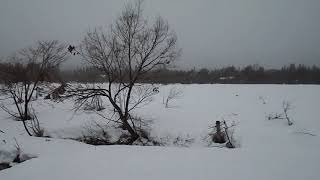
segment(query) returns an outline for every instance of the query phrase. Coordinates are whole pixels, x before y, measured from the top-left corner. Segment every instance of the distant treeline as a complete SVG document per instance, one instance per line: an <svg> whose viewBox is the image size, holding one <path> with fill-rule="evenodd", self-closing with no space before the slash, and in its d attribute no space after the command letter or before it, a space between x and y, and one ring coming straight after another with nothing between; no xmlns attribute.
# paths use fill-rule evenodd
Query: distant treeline
<svg viewBox="0 0 320 180"><path fill-rule="evenodd" d="M199 70L191 69L193 70L179 70L159 69L146 74L142 79L138 80L143 83L159 83L163 84L178 83L189 84L193 83L204 84L218 83L233 84L301 84L320 84L320 68L316 66L308 67L310 66L290 64L289 66L285 66L279 69L266 69L263 67L256 65L251 65L241 68L233 66L230 66L212 70L204 68ZM88 67L87 68L83 68L72 71L60 71L60 78L66 81L87 82L103 82L106 77L99 70Z"/></svg>
<svg viewBox="0 0 320 180"><path fill-rule="evenodd" d="M14 83L18 82L37 81L56 82L60 82L61 80L59 75L60 71L59 68L51 68L49 73L48 71L47 71L39 76L37 76L37 75L40 70L41 69L40 64L34 63L29 63L25 64L16 62L17 63L12 63L6 62L4 63L0 63L0 83Z"/></svg>
<svg viewBox="0 0 320 180"><path fill-rule="evenodd" d="M266 69L263 67L256 65L249 65L242 68L231 66L211 70L204 68L197 70L193 69L189 70L171 70L164 68L150 72L142 77L138 82L145 83L159 83L164 84L177 83L190 84L194 83L203 84L221 83L226 84L320 84L320 68L316 66L308 66L291 64L291 65L283 67L279 69ZM64 82L104 82L107 77L100 70L90 67L84 67L79 69L63 71L57 69L51 72L43 78L45 81ZM15 81L23 81L26 76L22 75L29 71L30 68L39 68L35 65L24 65L17 63L0 63L0 80L3 84L9 77L3 75L9 72L16 74L21 74L21 76L15 76L15 78L22 78L13 80Z"/></svg>

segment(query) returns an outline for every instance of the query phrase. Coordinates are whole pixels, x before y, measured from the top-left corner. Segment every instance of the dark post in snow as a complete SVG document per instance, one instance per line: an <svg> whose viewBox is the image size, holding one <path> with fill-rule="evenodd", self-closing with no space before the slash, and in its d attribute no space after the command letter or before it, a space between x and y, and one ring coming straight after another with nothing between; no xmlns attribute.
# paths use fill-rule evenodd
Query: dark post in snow
<svg viewBox="0 0 320 180"><path fill-rule="evenodd" d="M221 131L221 125L220 121L216 121L216 127L215 125L216 131L216 132L213 137L213 142L218 143L224 143L226 142L224 133Z"/></svg>

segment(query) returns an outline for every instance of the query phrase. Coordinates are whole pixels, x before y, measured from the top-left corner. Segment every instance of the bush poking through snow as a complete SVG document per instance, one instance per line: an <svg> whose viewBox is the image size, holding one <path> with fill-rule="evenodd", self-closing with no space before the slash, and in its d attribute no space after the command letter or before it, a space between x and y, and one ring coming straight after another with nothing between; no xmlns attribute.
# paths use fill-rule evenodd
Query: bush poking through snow
<svg viewBox="0 0 320 180"><path fill-rule="evenodd" d="M29 123L29 126L32 131L33 136L40 137L44 137L44 130L40 125L39 121L36 115L34 110L33 109L33 114L34 114Z"/></svg>
<svg viewBox="0 0 320 180"><path fill-rule="evenodd" d="M15 143L14 148L10 148L6 150L6 148L2 149L0 149L0 171L11 167L15 164L17 163L21 163L30 159L35 158L35 156L33 156L26 154L23 153L21 148L16 139L14 138ZM10 146L10 144L7 144L6 141L3 141L5 145L6 146Z"/></svg>
<svg viewBox="0 0 320 180"><path fill-rule="evenodd" d="M165 108L169 108L170 106L169 107L170 102L176 99L178 99L182 97L182 92L181 90L176 88L177 87L172 87L167 95L163 97L163 104L165 104Z"/></svg>
<svg viewBox="0 0 320 180"><path fill-rule="evenodd" d="M184 138L180 136L176 136L178 137L174 138L173 143L173 145L181 147L189 147L193 142L194 144L195 139L190 137L191 136L186 136L188 137Z"/></svg>
<svg viewBox="0 0 320 180"><path fill-rule="evenodd" d="M282 103L283 113L279 113L269 114L267 117L268 120L283 119L287 120L287 122L289 126L293 125L293 123L290 118L288 114L288 112L292 109L292 105L291 103L287 101L283 101Z"/></svg>
<svg viewBox="0 0 320 180"><path fill-rule="evenodd" d="M14 139L16 143L15 147L16 149L16 155L13 161L13 162L17 163L21 163L21 161L22 161L20 157L21 157L21 149L16 139L14 137Z"/></svg>
<svg viewBox="0 0 320 180"><path fill-rule="evenodd" d="M126 143L131 137L129 133L117 126L114 127L109 124L108 125L104 125L94 122L84 127L83 135L79 138L75 139L76 140L87 144L96 145L126 145ZM143 124L135 127L136 133L137 131L139 138L132 145L145 146L166 146L189 147L193 142L194 144L195 139L188 135L186 136L168 136L161 138L155 137L150 134L151 128L145 125L148 124ZM135 117L135 124L138 125L137 121L138 122L143 121L140 117Z"/></svg>
<svg viewBox="0 0 320 180"><path fill-rule="evenodd" d="M282 113L272 113L274 114L270 113L272 114L267 115L267 119L269 120L282 119L283 119L283 117Z"/></svg>
<svg viewBox="0 0 320 180"><path fill-rule="evenodd" d="M111 137L107 131L107 127L103 125L99 124L95 122L94 124L85 126L85 133L84 131L82 137L78 138L78 140L87 144L96 145L108 145L112 144L110 138L111 140Z"/></svg>
<svg viewBox="0 0 320 180"><path fill-rule="evenodd" d="M266 104L266 101L264 97L263 96L259 96L259 100L261 100L262 104Z"/></svg>
<svg viewBox="0 0 320 180"><path fill-rule="evenodd" d="M168 146L185 147L189 147L195 142L195 138L191 137L188 133L187 135L176 135L178 136L169 135L161 137L153 137L151 142L156 146Z"/></svg>
<svg viewBox="0 0 320 180"><path fill-rule="evenodd" d="M292 109L292 107L291 103L287 101L283 101L283 104L282 105L284 114L289 126L293 125L293 123L288 116L288 111Z"/></svg>
<svg viewBox="0 0 320 180"><path fill-rule="evenodd" d="M40 125L39 121L36 115L36 113L32 105L29 105L28 110L28 114L24 116L27 119L23 119L23 117L18 114L20 113L15 113L15 112L7 108L5 105L1 104L0 103L0 108L10 115L12 118L18 121L23 121L24 128L26 129L29 135L39 137L43 137L44 135L44 130Z"/></svg>
<svg viewBox="0 0 320 180"><path fill-rule="evenodd" d="M126 130L126 129L122 124L117 121L111 121L106 124L108 125L103 125L100 123L94 122L85 126L81 137L76 139L77 140L88 144L95 145L122 145L126 144L130 140L131 136ZM133 127L139 138L132 144L137 145L150 146L154 145L158 146L160 144L154 139L156 138L151 137L150 132L151 129L149 125L152 123L152 120L147 120L141 117L133 115L130 115L130 121L133 125ZM103 117L107 119L107 117L101 116Z"/></svg>

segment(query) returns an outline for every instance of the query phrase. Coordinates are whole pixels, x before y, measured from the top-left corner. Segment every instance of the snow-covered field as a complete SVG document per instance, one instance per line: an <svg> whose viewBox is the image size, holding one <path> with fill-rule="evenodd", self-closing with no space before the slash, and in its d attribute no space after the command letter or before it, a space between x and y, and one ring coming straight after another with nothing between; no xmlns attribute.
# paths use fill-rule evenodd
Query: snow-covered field
<svg viewBox="0 0 320 180"><path fill-rule="evenodd" d="M193 180L211 180L216 179L231 180L272 180L276 179L283 180L320 179L320 121L319 117L320 97L320 86L312 85L168 85L160 87L160 91L149 105L138 109L135 113L153 121L152 128L152 135L158 137L173 137L194 138L194 142L187 147L180 147L172 144L164 147L148 146L93 146L63 138L77 138L81 135L86 124L93 121L103 122L102 117L92 112L83 111L73 112L73 101L55 102L48 100L37 100L32 106L38 111L38 115L41 125L52 138L44 138L28 137L23 128L21 122L14 121L4 112L0 110L0 129L6 133L0 133L0 151L9 153L15 151L16 140L24 153L36 157L7 169L0 171L0 180L67 180L74 179L78 180L99 179L128 179L137 180L148 179L159 180L170 179ZM226 120L229 124L236 123L234 137L238 145L234 150L215 146L208 147L204 139L209 132L208 126L218 120ZM288 113L294 124L289 127L285 119L273 120L267 120L268 114L282 113L282 101L289 101L293 107ZM172 86L182 90L182 97L173 101L170 108L164 108L163 99ZM0 162L6 160L5 153L0 154Z"/></svg>

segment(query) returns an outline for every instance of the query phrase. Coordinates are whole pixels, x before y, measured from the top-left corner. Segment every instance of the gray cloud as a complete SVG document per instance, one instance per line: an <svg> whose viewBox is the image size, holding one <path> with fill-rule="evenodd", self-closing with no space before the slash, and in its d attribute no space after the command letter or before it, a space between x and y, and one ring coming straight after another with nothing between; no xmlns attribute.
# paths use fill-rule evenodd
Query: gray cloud
<svg viewBox="0 0 320 180"><path fill-rule="evenodd" d="M180 66L185 68L198 67L214 67L228 65L243 65L255 63L269 67L278 67L290 63L301 63L311 65L320 65L320 0L314 0L197 0L145 0L145 13L149 16L160 15L167 19L178 35L179 43L183 50L183 55L180 62ZM28 0L0 0L0 56L6 56L18 49L31 44L36 40L55 39L70 43L79 43L84 33L90 28L110 24L119 13L125 1L121 0ZM79 64L73 60L67 64L73 66Z"/></svg>

